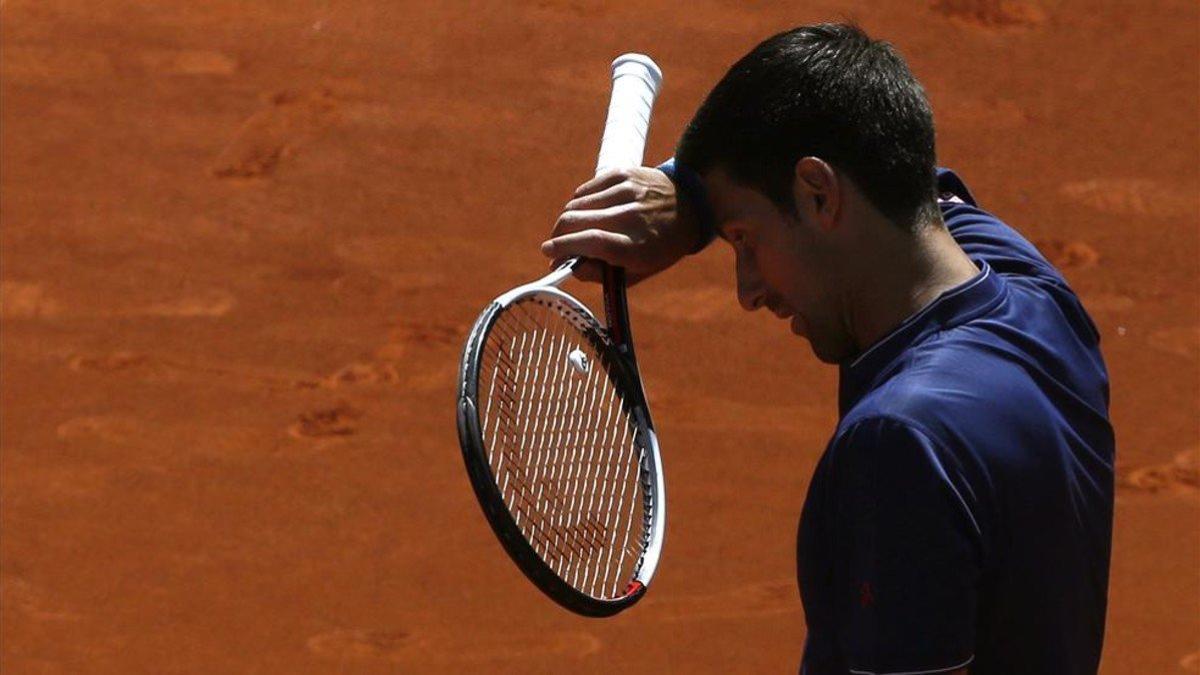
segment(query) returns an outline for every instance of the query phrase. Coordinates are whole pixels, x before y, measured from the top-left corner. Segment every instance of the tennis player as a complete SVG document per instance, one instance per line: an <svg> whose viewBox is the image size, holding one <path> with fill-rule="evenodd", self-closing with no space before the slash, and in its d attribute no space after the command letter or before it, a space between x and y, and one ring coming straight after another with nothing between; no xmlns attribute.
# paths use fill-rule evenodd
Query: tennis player
<svg viewBox="0 0 1200 675"><path fill-rule="evenodd" d="M714 88L685 131L673 160L661 166L608 173L582 185L566 206L542 252L554 259L582 255L626 267L632 281L660 272L720 237L736 251L737 295L745 310L767 308L809 341L818 359L840 367L839 422L813 474L797 533L798 580L808 629L800 671L806 675L858 673L957 673L1022 675L1096 673L1104 630L1112 527L1114 438L1108 415L1108 382L1096 328L1061 274L1029 242L979 205L958 175L935 167L934 126L925 93L895 49L852 26L823 23L772 36L735 64Z"/></svg>

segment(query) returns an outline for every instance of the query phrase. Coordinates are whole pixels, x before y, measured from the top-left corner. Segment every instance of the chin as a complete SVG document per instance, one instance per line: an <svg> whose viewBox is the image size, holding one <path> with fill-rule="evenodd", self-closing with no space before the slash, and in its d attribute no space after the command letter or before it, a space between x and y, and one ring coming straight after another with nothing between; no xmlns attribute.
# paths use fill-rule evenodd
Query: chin
<svg viewBox="0 0 1200 675"><path fill-rule="evenodd" d="M837 365L844 360L821 350L814 345L813 348L813 352L818 360L826 364L833 365Z"/></svg>
<svg viewBox="0 0 1200 675"><path fill-rule="evenodd" d="M837 365L843 363L854 355L854 349L847 345L838 344L833 341L827 340L815 339L810 336L809 338L810 345L814 354L818 360L824 363L832 365Z"/></svg>

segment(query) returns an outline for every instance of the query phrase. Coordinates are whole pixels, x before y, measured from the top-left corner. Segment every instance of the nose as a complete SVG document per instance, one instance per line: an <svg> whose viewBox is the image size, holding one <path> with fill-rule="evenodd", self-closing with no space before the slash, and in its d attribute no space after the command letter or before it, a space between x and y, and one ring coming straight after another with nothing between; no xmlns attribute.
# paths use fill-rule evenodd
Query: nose
<svg viewBox="0 0 1200 675"><path fill-rule="evenodd" d="M762 281L747 256L739 255L737 261L737 288L739 304L745 311L753 311L764 305L766 296Z"/></svg>

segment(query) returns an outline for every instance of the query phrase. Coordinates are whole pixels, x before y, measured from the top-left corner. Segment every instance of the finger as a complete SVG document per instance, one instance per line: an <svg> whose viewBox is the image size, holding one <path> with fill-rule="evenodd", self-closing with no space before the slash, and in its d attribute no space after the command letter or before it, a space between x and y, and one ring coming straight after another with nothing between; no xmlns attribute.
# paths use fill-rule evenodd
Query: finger
<svg viewBox="0 0 1200 675"><path fill-rule="evenodd" d="M597 260L587 259L580 259L575 265L572 271L573 276L581 281L590 282L601 282L603 279L603 270L605 264ZM556 269L572 258L569 256L553 260L550 265L550 269ZM632 274L627 277L627 284L631 286L636 282ZM642 276L638 275L636 280L640 281Z"/></svg>
<svg viewBox="0 0 1200 675"><path fill-rule="evenodd" d="M562 211L599 209L627 203L637 200L637 189L628 181L623 181L597 192L577 197L567 202Z"/></svg>
<svg viewBox="0 0 1200 675"><path fill-rule="evenodd" d="M576 266L573 271L573 275L581 281L598 283L602 281L603 275L603 264L595 260L582 260Z"/></svg>
<svg viewBox="0 0 1200 675"><path fill-rule="evenodd" d="M627 169L611 169L600 173L591 179L579 186L575 191L573 196L578 197L600 191L625 180L627 176Z"/></svg>
<svg viewBox="0 0 1200 675"><path fill-rule="evenodd" d="M597 259L615 265L624 265L634 242L626 235L601 229L592 229L563 235L543 242L541 249L543 254L552 258L559 258L577 256Z"/></svg>
<svg viewBox="0 0 1200 675"><path fill-rule="evenodd" d="M630 222L630 217L638 211L640 205L634 201L598 209L580 210L572 210L566 211L560 215L555 224L551 236L554 237L590 229L620 230Z"/></svg>

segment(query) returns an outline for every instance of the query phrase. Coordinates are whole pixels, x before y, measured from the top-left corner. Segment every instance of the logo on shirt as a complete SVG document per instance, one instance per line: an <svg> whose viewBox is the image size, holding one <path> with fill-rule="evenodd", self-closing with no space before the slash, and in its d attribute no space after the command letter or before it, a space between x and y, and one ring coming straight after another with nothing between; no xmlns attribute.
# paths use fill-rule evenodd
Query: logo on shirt
<svg viewBox="0 0 1200 675"><path fill-rule="evenodd" d="M873 590L870 581L864 581L860 583L859 594L859 602L861 607L866 608L873 606L875 602Z"/></svg>

